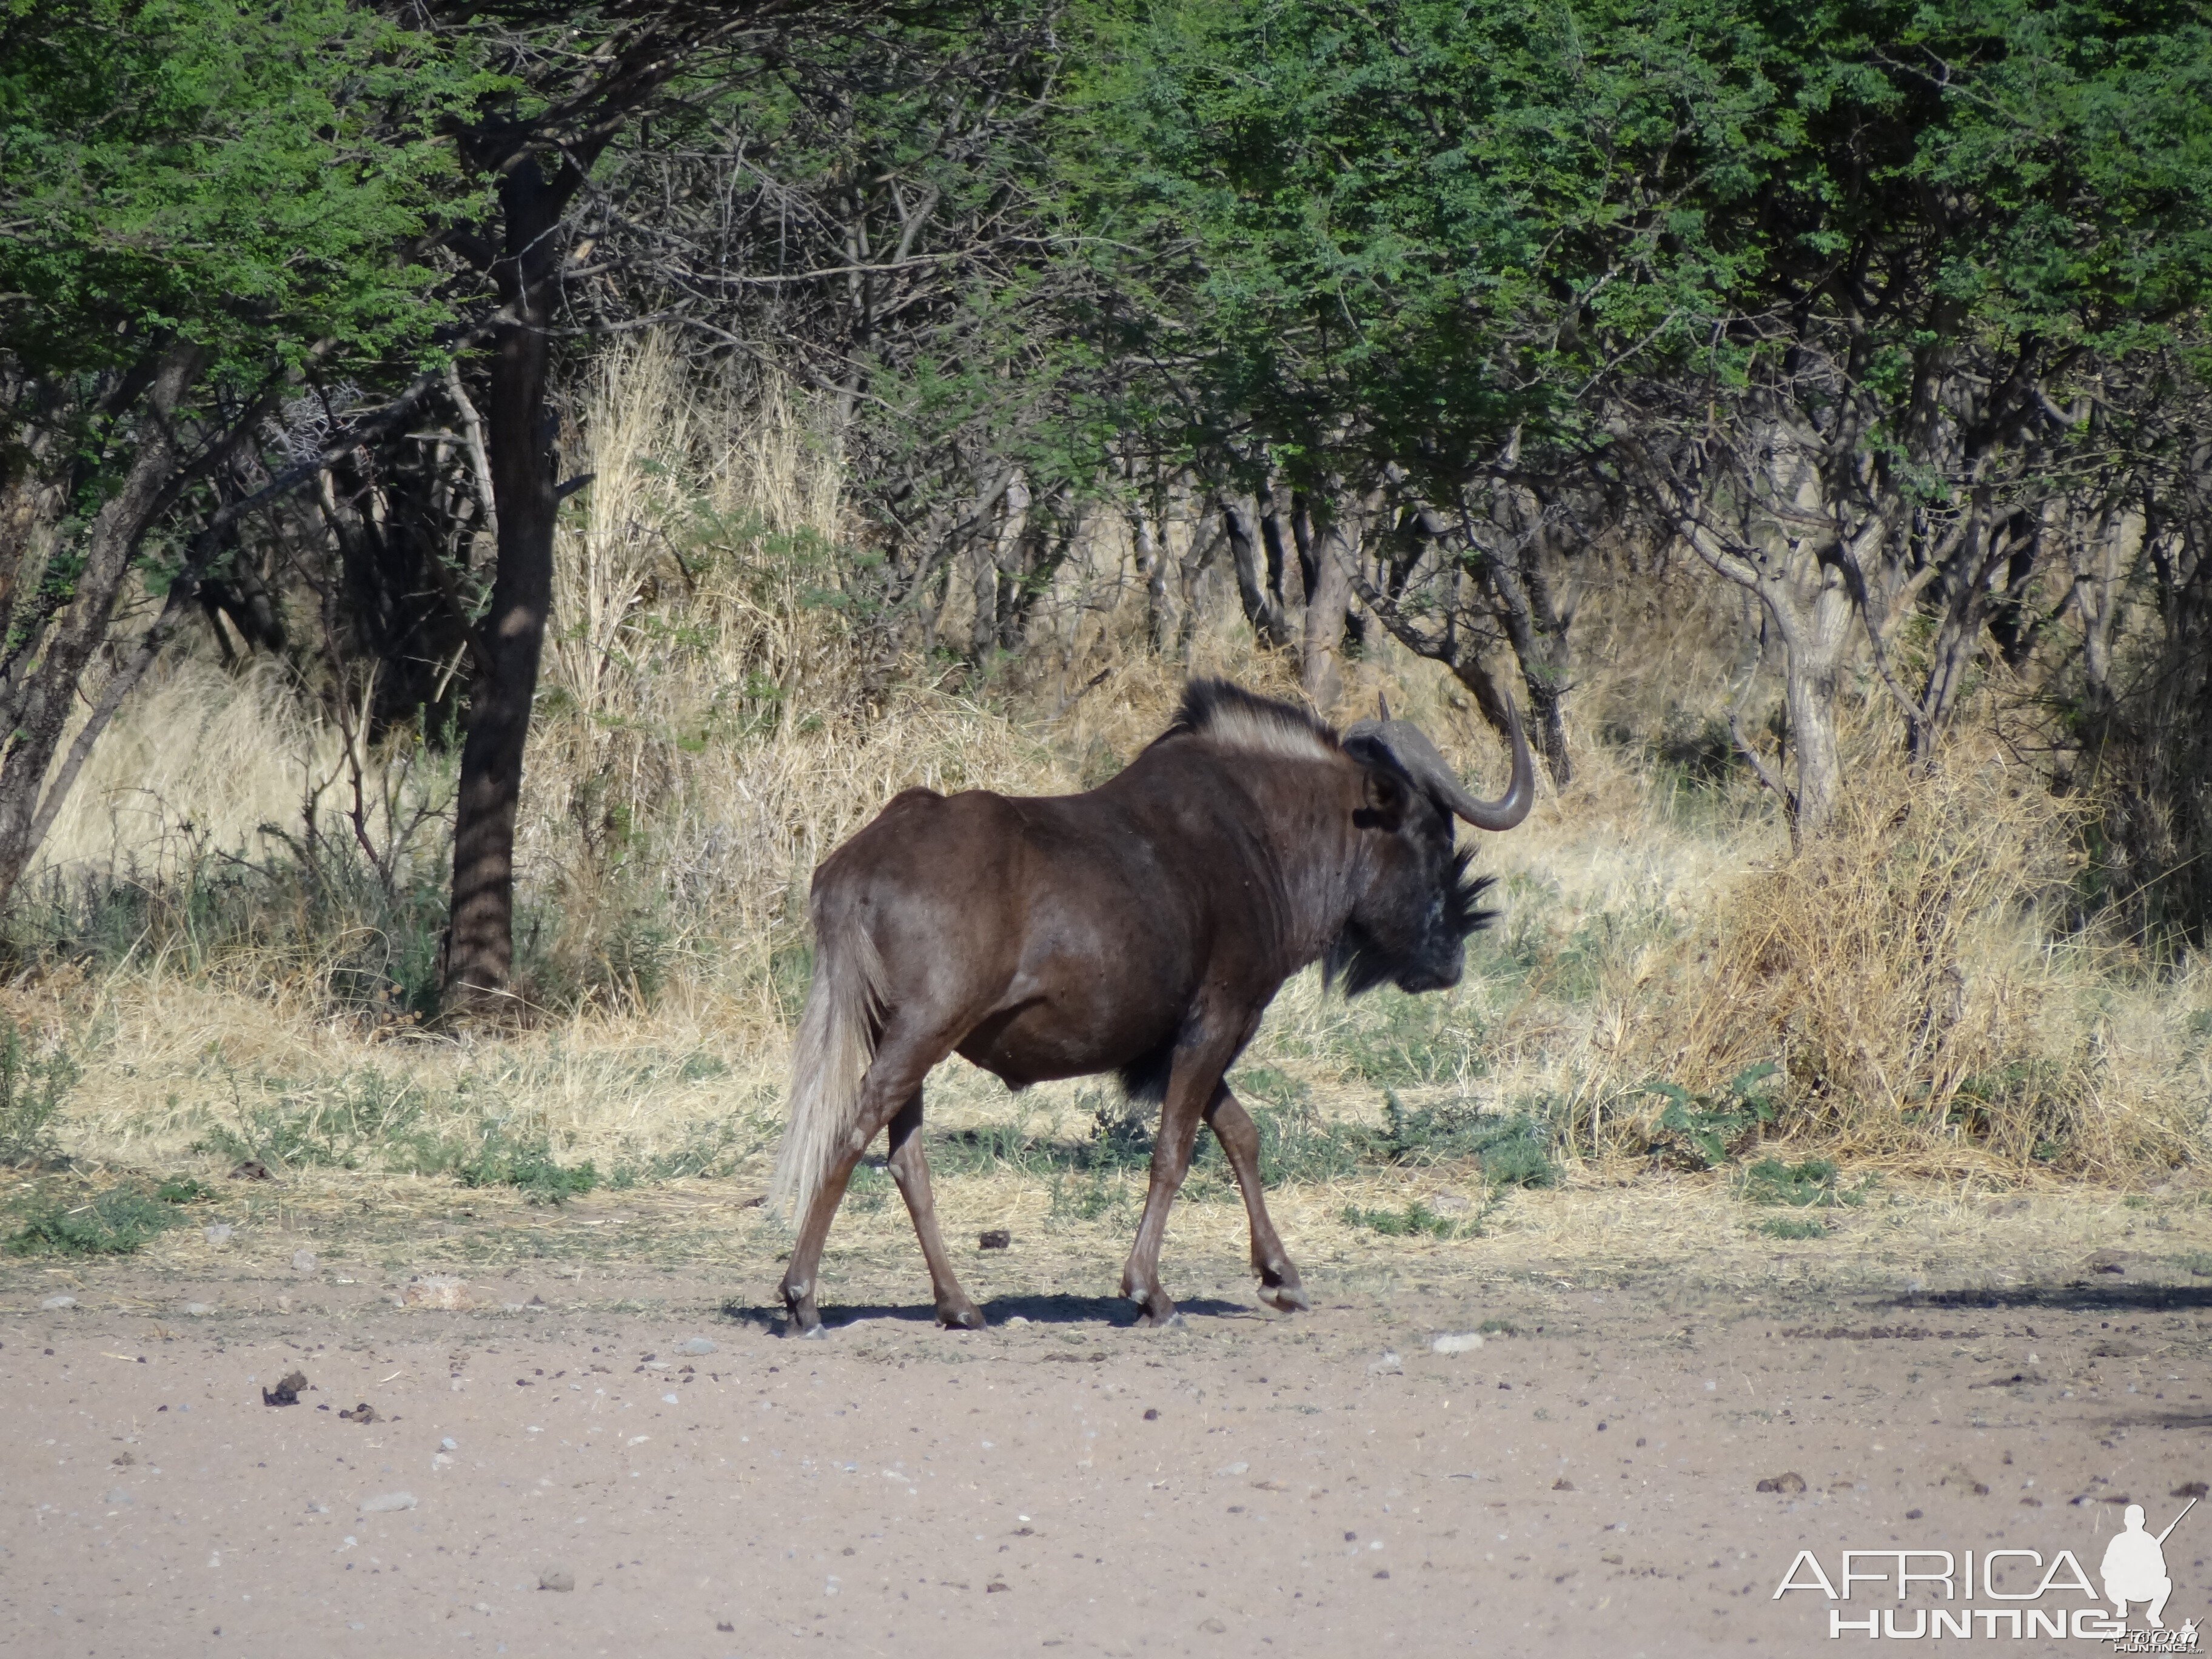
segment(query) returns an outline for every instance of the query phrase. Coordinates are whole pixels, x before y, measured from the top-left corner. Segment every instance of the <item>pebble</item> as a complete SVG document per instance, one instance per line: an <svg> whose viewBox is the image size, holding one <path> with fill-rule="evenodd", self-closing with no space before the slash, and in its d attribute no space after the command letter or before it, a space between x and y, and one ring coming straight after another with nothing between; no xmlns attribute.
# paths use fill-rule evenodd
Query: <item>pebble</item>
<svg viewBox="0 0 2212 1659"><path fill-rule="evenodd" d="M458 1443L456 1439L451 1437L441 1437L440 1443L441 1450L450 1453L458 1450Z"/></svg>
<svg viewBox="0 0 2212 1659"><path fill-rule="evenodd" d="M302 1273L311 1273L316 1271L318 1267L318 1258L313 1251L303 1249L295 1252L291 1259L291 1265L295 1271Z"/></svg>
<svg viewBox="0 0 2212 1659"><path fill-rule="evenodd" d="M126 1505L134 1502L132 1494L125 1489L118 1487L111 1490L104 1494L103 1501L109 1505Z"/></svg>
<svg viewBox="0 0 2212 1659"><path fill-rule="evenodd" d="M363 1500L360 1506L361 1512L366 1514L389 1513L414 1510L417 1505L417 1498L410 1492L401 1491L378 1495Z"/></svg>
<svg viewBox="0 0 2212 1659"><path fill-rule="evenodd" d="M1484 1345L1484 1337L1479 1333L1469 1332L1440 1334L1434 1338L1431 1346L1433 1352L1443 1355L1455 1355L1479 1349Z"/></svg>
<svg viewBox="0 0 2212 1659"><path fill-rule="evenodd" d="M1402 1372L1403 1366L1401 1356L1394 1351L1386 1351L1368 1365L1369 1372L1375 1374L1395 1374Z"/></svg>
<svg viewBox="0 0 2212 1659"><path fill-rule="evenodd" d="M689 1356L702 1356L710 1355L717 1352L717 1346L712 1340L702 1337L693 1337L681 1345L680 1352Z"/></svg>
<svg viewBox="0 0 2212 1659"><path fill-rule="evenodd" d="M40 1304L41 1310L49 1311L66 1310L75 1308L77 1304L76 1297L64 1294L58 1294L43 1298Z"/></svg>
<svg viewBox="0 0 2212 1659"><path fill-rule="evenodd" d="M403 1306L445 1310L464 1310L472 1306L468 1286L461 1279L446 1275L423 1275L411 1281L403 1293Z"/></svg>
<svg viewBox="0 0 2212 1659"><path fill-rule="evenodd" d="M1249 1462L1241 1461L1224 1465L1215 1471L1217 1476L1235 1476L1243 1474L1249 1471Z"/></svg>
<svg viewBox="0 0 2212 1659"><path fill-rule="evenodd" d="M572 1591L574 1588L574 1577L573 1572L566 1567L548 1567L540 1573L539 1589L565 1593Z"/></svg>
<svg viewBox="0 0 2212 1659"><path fill-rule="evenodd" d="M204 1234L205 1240L211 1246L222 1246L229 1243L234 1236L234 1229L230 1224L216 1224L205 1227Z"/></svg>
<svg viewBox="0 0 2212 1659"><path fill-rule="evenodd" d="M662 1400L664 1403L673 1405L679 1403L679 1396L674 1393L670 1393L663 1395Z"/></svg>
<svg viewBox="0 0 2212 1659"><path fill-rule="evenodd" d="M1756 1483L1755 1491L1788 1495L1802 1494L1807 1489L1807 1484L1802 1476L1795 1471L1787 1471L1778 1475L1760 1480Z"/></svg>
<svg viewBox="0 0 2212 1659"><path fill-rule="evenodd" d="M185 1304L183 1310L186 1316L195 1317L204 1317L214 1314L216 1310L214 1305L203 1302L191 1302Z"/></svg>
<svg viewBox="0 0 2212 1659"><path fill-rule="evenodd" d="M1032 1322L1025 1316L1016 1315L1009 1317L1001 1322L1006 1328L1026 1328Z"/></svg>

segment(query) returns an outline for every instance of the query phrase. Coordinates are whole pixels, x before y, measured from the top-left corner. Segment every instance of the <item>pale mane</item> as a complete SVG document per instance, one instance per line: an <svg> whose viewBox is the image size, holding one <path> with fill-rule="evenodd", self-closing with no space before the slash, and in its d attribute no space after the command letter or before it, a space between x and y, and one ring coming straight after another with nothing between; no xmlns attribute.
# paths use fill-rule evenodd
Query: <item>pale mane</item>
<svg viewBox="0 0 2212 1659"><path fill-rule="evenodd" d="M1174 727L1229 750L1291 759L1328 760L1339 752L1334 735L1312 715L1291 705L1262 698L1218 681L1201 681L1190 686Z"/></svg>

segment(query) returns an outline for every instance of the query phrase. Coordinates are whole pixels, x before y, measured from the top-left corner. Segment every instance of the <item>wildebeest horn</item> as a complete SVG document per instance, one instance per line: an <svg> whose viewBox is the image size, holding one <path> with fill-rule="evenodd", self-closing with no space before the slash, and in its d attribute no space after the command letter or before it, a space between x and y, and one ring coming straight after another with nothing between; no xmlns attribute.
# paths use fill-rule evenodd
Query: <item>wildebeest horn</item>
<svg viewBox="0 0 2212 1659"><path fill-rule="evenodd" d="M1412 722L1390 719L1386 701L1380 702L1381 719L1355 722L1345 733L1346 739L1370 737L1386 745L1409 775L1432 789L1454 814L1478 829L1503 831L1523 822L1534 803L1534 762L1514 703L1509 694L1507 706L1512 756L1511 778L1505 795L1488 803L1472 798L1432 742Z"/></svg>

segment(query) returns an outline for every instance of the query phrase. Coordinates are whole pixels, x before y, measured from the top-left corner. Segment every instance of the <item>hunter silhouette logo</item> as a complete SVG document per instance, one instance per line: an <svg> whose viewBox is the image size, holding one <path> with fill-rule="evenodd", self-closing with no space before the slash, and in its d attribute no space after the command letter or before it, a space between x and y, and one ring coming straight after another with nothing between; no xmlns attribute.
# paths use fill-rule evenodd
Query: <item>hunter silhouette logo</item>
<svg viewBox="0 0 2212 1659"><path fill-rule="evenodd" d="M2162 1544L2199 1500L2193 1498L2164 1531L2154 1536L2145 1531L2145 1510L2141 1504L2130 1504L2124 1512L2124 1530L2109 1543L2100 1568L2106 1595L2120 1620L2127 1620L2129 1602L2147 1601L2146 1620L2152 1628L2164 1628L2161 1615L2173 1587L2163 1558Z"/></svg>

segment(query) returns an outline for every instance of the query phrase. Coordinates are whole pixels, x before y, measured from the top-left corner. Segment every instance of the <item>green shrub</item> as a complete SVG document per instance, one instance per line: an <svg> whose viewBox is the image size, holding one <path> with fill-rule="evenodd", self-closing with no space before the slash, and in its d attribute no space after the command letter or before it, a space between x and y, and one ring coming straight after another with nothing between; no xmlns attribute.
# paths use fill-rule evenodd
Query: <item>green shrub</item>
<svg viewBox="0 0 2212 1659"><path fill-rule="evenodd" d="M1480 1231L1478 1222L1436 1214L1423 1203L1415 1200L1401 1211L1388 1209L1365 1209L1348 1205L1340 1214L1345 1224L1389 1237L1422 1236L1449 1239Z"/></svg>
<svg viewBox="0 0 2212 1659"><path fill-rule="evenodd" d="M1742 1197L1754 1204L1803 1208L1826 1208L1861 1204L1872 1178L1849 1190L1841 1186L1838 1166L1826 1159L1811 1158L1794 1165L1771 1158L1753 1164L1744 1171L1741 1189Z"/></svg>
<svg viewBox="0 0 2212 1659"><path fill-rule="evenodd" d="M130 1187L116 1187L81 1205L70 1206L50 1200L34 1205L23 1217L23 1225L4 1241L7 1251L18 1255L97 1255L129 1254L185 1218L179 1209Z"/></svg>
<svg viewBox="0 0 2212 1659"><path fill-rule="evenodd" d="M0 1166L40 1165L59 1157L52 1127L81 1072L75 1063L60 1049L42 1059L33 1054L15 1021L0 1015Z"/></svg>
<svg viewBox="0 0 2212 1659"><path fill-rule="evenodd" d="M1743 1152L1776 1117L1776 1107L1763 1091L1765 1085L1779 1070L1772 1062L1762 1062L1735 1075L1717 1096L1697 1096L1673 1082L1655 1080L1632 1092L1660 1096L1668 1101L1650 1133L1650 1148L1656 1155L1698 1170L1710 1169Z"/></svg>
<svg viewBox="0 0 2212 1659"><path fill-rule="evenodd" d="M548 1138L511 1140L501 1127L492 1127L477 1146L458 1156L449 1168L457 1180L468 1188L514 1187L532 1204L558 1204L595 1189L600 1180L592 1161L566 1167L556 1161Z"/></svg>
<svg viewBox="0 0 2212 1659"><path fill-rule="evenodd" d="M157 1200L173 1205L185 1205L210 1200L216 1195L214 1190L191 1176L175 1176L164 1181L157 1187L155 1195Z"/></svg>
<svg viewBox="0 0 2212 1659"><path fill-rule="evenodd" d="M1806 1240L1826 1237L1830 1230L1826 1223L1810 1218L1790 1217L1769 1217L1754 1224L1754 1231L1767 1237L1786 1240Z"/></svg>

